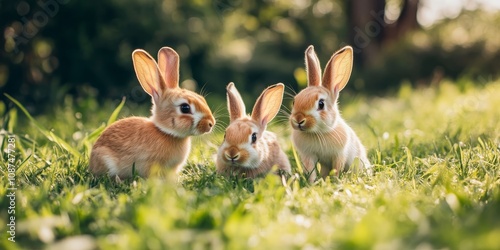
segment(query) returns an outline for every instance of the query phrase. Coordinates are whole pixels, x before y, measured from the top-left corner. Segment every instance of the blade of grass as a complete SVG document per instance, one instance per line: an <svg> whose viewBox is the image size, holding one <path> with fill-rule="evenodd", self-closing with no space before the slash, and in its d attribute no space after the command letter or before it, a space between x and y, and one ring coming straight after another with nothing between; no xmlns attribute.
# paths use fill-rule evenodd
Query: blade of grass
<svg viewBox="0 0 500 250"><path fill-rule="evenodd" d="M13 128L16 126L17 122L17 110L15 109L11 109L9 112L9 117L7 126L7 130L11 133L13 133Z"/></svg>
<svg viewBox="0 0 500 250"><path fill-rule="evenodd" d="M106 127L107 126L102 125L96 129L85 138L85 141L93 141L103 132Z"/></svg>
<svg viewBox="0 0 500 250"><path fill-rule="evenodd" d="M27 156L29 157L27 157L20 163L18 169L17 167L16 173L22 173L20 172L24 171L25 167L29 164L27 164L29 159L33 156L32 155L31 153L30 155Z"/></svg>
<svg viewBox="0 0 500 250"><path fill-rule="evenodd" d="M108 120L106 125L102 125L96 129L88 135L82 140L82 143L86 149L85 152L89 152L92 147L93 142L95 142L95 141L105 129L108 126L115 122L117 118L119 113L122 109L125 103L126 99L124 96L122 100L120 103L115 109L110 116Z"/></svg>
<svg viewBox="0 0 500 250"><path fill-rule="evenodd" d="M82 157L80 153L63 140L53 133L42 127L29 113L21 103L11 96L5 93L3 94L14 103L27 117L32 123L45 137L51 141L55 142L58 146L62 148L77 158L81 158Z"/></svg>
<svg viewBox="0 0 500 250"><path fill-rule="evenodd" d="M299 158L295 148L293 144L292 147L292 149L293 155L297 165L298 172L302 175L303 173L303 169Z"/></svg>
<svg viewBox="0 0 500 250"><path fill-rule="evenodd" d="M123 97L121 102L120 103L115 109L112 113L108 120L107 125L108 126L114 122L115 122L117 118L119 113L123 107L125 103L126 99L126 97Z"/></svg>

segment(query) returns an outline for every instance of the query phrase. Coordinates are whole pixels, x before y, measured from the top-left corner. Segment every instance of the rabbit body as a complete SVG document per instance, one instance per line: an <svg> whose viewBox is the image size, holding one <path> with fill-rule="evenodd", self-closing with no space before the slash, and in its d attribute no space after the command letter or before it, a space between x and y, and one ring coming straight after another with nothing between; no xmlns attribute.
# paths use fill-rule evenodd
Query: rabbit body
<svg viewBox="0 0 500 250"><path fill-rule="evenodd" d="M349 80L352 68L352 48L348 46L335 53L328 62L323 76L321 79L321 70L318 58L311 45L306 51L305 55L308 78L308 86L294 97L294 103L290 118L290 122L293 129L292 136L292 141L299 154L306 170L309 174L309 181L313 182L316 178L315 166L317 162L321 164L321 177L327 177L333 169L337 175L341 172L349 171L355 160L359 159L359 169L370 170L371 167L367 157L365 148L354 131L342 118L339 111L337 102L339 93L345 86Z"/></svg>
<svg viewBox="0 0 500 250"><path fill-rule="evenodd" d="M275 117L281 105L284 89L283 84L278 84L268 87L260 96L255 105L251 116L246 115L245 107L240 95L232 82L227 86L228 104L228 108L230 115L230 123L226 130L224 141L218 151L216 163L217 171L219 174L243 176L249 178L253 178L264 175L270 172L273 166L277 166L279 170L290 173L291 169L287 155L281 149L279 145L275 134L266 130L267 124Z"/></svg>
<svg viewBox="0 0 500 250"><path fill-rule="evenodd" d="M90 166L93 173L98 175L108 173L111 177L116 175L122 178L130 177L134 167L139 176L149 176L151 167L156 165L159 166L166 166L179 170L185 163L189 154L191 143L189 137L181 138L172 136L167 134L154 125L151 119L140 117L129 117L118 121L104 131L94 146L92 153ZM131 134L130 135L130 131L135 131Z"/></svg>
<svg viewBox="0 0 500 250"><path fill-rule="evenodd" d="M152 98L152 114L151 118L139 117L131 117L119 120L110 126L103 132L94 145L90 156L89 169L94 175L108 174L122 178L132 177L134 168L140 176L146 177L150 175L152 167L170 168L179 171L186 162L191 148L190 136L199 135L210 132L215 124L215 120L208 105L203 97L193 92L178 87L179 65L179 57L173 49L164 46L158 53L158 63L146 52L142 50L135 50L132 55L136 74L142 87Z"/></svg>
<svg viewBox="0 0 500 250"><path fill-rule="evenodd" d="M366 156L366 151L356 134L345 122L343 119L338 119L338 124L333 128L335 132L327 133L304 133L296 131L292 131L292 141L308 171L312 171L317 163L321 163L321 176L325 177L334 169L339 172L343 172L347 171L357 157L365 166L369 166L369 162ZM315 174L311 173L311 179L316 177Z"/></svg>

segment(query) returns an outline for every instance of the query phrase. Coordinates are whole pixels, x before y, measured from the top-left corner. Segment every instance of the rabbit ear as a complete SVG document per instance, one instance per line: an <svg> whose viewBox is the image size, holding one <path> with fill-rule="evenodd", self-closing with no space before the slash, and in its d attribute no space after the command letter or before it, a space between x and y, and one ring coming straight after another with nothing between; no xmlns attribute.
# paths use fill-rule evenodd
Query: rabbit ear
<svg viewBox="0 0 500 250"><path fill-rule="evenodd" d="M158 66L164 78L167 88L177 88L179 85L179 56L176 51L169 47L162 47L158 52Z"/></svg>
<svg viewBox="0 0 500 250"><path fill-rule="evenodd" d="M323 80L323 87L329 89L335 93L340 92L346 85L351 75L353 64L353 50L351 46L346 46L340 50L335 53L330 59L325 69Z"/></svg>
<svg viewBox="0 0 500 250"><path fill-rule="evenodd" d="M263 128L276 116L280 109L282 102L284 91L284 85L281 83L279 83L274 85L270 86L264 90L257 100L254 106L252 113L252 119L260 123Z"/></svg>
<svg viewBox="0 0 500 250"><path fill-rule="evenodd" d="M139 81L144 90L157 101L162 94L165 89L165 84L163 78L160 73L157 65L154 59L145 51L141 49L135 49L132 54L133 63L136 74Z"/></svg>
<svg viewBox="0 0 500 250"><path fill-rule="evenodd" d="M305 57L306 69L308 77L308 86L320 86L321 76L321 70L319 60L316 54L312 45L310 45L305 52Z"/></svg>
<svg viewBox="0 0 500 250"><path fill-rule="evenodd" d="M226 88L227 92L227 101L228 109L230 116L230 122L242 117L245 116L246 110L245 105L243 101L241 96L235 86L233 82L230 82Z"/></svg>

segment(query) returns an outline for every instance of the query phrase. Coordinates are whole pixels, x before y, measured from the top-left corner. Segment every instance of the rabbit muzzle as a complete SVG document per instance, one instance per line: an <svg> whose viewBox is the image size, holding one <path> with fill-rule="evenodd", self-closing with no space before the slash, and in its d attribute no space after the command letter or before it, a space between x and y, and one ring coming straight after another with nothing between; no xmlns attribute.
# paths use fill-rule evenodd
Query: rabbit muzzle
<svg viewBox="0 0 500 250"><path fill-rule="evenodd" d="M213 116L206 116L199 121L196 127L196 128L200 134L208 133L211 132L215 124L215 120Z"/></svg>
<svg viewBox="0 0 500 250"><path fill-rule="evenodd" d="M310 115L306 115L302 113L295 113L290 117L290 121L292 128L296 130L305 131L311 129L314 125L314 120Z"/></svg>

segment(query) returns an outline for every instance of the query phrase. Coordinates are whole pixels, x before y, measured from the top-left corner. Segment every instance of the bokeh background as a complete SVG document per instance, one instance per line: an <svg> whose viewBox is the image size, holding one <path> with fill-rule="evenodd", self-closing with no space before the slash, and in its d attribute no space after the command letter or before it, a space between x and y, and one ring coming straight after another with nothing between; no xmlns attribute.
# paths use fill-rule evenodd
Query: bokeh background
<svg viewBox="0 0 500 250"><path fill-rule="evenodd" d="M171 46L181 55L181 80L184 87L208 93L209 102L224 102L226 83L234 81L246 99L253 101L265 86L281 81L294 90L300 90L306 83L302 54L308 45L314 44L323 66L334 51L349 43L355 50L355 68L346 92L374 95L383 95L395 90L402 84L411 85L416 87L437 84L446 77L459 84L463 81L481 84L498 77L500 73L500 2L492 0L449 0L443 1L421 0L277 0L255 1L231 0L137 0L133 1L113 0L89 1L63 0L0 1L0 28L3 32L0 41L0 92L9 94L20 101L34 114L50 111L52 107L61 105L65 96L71 96L74 103L83 100L96 107L106 100L120 100L123 96L127 97L127 105L145 105L150 102L135 78L130 53L137 48L143 48L154 55L161 46ZM5 111L8 103L3 95L0 111Z"/></svg>

